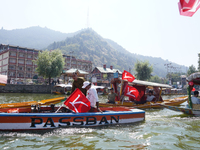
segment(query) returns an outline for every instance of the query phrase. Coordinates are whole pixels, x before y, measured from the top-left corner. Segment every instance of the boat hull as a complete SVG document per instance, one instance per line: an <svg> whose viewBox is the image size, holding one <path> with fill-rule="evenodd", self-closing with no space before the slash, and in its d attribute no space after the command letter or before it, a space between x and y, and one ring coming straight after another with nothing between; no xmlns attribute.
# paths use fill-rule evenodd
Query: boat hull
<svg viewBox="0 0 200 150"><path fill-rule="evenodd" d="M200 116L200 110L197 110L189 108L182 108L174 106L160 105L163 107L174 111L181 112L185 114L197 116Z"/></svg>
<svg viewBox="0 0 200 150"><path fill-rule="evenodd" d="M116 108L107 108L109 109L102 108L103 112L99 112L77 113L0 113L0 130L3 131L12 131L33 130L44 130L57 128L64 127L88 127L99 126L108 125L121 124L132 123L145 120L145 113L143 110L135 109L126 109L120 110Z"/></svg>
<svg viewBox="0 0 200 150"><path fill-rule="evenodd" d="M161 108L163 107L159 104L163 104L173 106L177 106L183 103L188 100L188 96L182 96L184 97L173 98L175 99L164 100L164 102L155 102L157 103L152 102L148 102L144 104L136 104L133 102L119 102L116 104L100 103L99 106L102 107L117 107L121 106L130 107L134 107L140 109L144 109L157 108Z"/></svg>

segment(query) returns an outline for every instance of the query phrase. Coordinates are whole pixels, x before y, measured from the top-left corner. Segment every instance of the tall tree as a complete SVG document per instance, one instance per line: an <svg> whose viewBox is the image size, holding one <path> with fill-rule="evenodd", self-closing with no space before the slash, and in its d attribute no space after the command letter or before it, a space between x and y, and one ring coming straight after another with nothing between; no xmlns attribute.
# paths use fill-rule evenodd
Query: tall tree
<svg viewBox="0 0 200 150"><path fill-rule="evenodd" d="M151 78L151 73L153 72L153 68L149 63L148 61L143 61L145 62L139 61L137 61L135 65L135 67L136 75L137 79L142 80L147 80Z"/></svg>
<svg viewBox="0 0 200 150"><path fill-rule="evenodd" d="M61 51L59 50L55 50L50 52L46 50L42 52L39 52L38 57L38 59L34 61L37 65L36 72L37 72L39 76L43 76L45 80L46 79L49 78L49 85L51 82L51 78L54 77L60 76L61 73L63 69L64 65L64 59Z"/></svg>
<svg viewBox="0 0 200 150"><path fill-rule="evenodd" d="M197 71L194 65L190 65L192 66L189 66L189 68L187 72L187 74L188 76L193 73L197 72Z"/></svg>
<svg viewBox="0 0 200 150"><path fill-rule="evenodd" d="M150 76L152 77L148 80L151 82L162 83L164 83L164 79L160 78L159 76L155 75L156 76Z"/></svg>

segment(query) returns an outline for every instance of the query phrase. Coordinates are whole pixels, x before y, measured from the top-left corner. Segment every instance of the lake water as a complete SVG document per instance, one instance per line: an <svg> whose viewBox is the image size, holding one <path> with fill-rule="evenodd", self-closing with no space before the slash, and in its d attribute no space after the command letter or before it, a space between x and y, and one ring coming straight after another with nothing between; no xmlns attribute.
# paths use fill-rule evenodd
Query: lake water
<svg viewBox="0 0 200 150"><path fill-rule="evenodd" d="M0 149L11 150L52 150L56 149L60 150L73 149L153 149L151 150L170 149L178 150L185 149L200 149L200 117L194 117L186 115L166 109L151 109L146 111L146 117L145 121L137 123L125 125L106 126L102 127L86 128L67 128L57 129L49 131L29 132L0 132ZM22 94L17 93L13 94L9 93L5 94L1 93L0 96L0 103L7 103L12 102L37 101L47 99L55 97L60 97L55 95L47 94ZM106 102L106 97L104 96L99 96L101 102ZM185 105L186 103L182 104ZM163 97L165 99L167 98Z"/></svg>

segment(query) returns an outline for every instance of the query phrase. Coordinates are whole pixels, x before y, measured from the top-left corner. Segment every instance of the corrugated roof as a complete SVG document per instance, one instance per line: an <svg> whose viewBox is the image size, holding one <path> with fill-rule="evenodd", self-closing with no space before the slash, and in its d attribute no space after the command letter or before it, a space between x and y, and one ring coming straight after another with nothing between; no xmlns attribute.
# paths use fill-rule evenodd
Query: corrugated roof
<svg viewBox="0 0 200 150"><path fill-rule="evenodd" d="M123 74L122 73L120 70L116 69L112 69L108 68L104 69L103 67L95 67L102 73L114 73L118 71L119 74Z"/></svg>
<svg viewBox="0 0 200 150"><path fill-rule="evenodd" d="M70 68L72 69L67 70L63 70L63 73L66 74L71 74L75 72L77 72L81 74L86 74L84 75L88 74L89 74L89 73L79 69Z"/></svg>

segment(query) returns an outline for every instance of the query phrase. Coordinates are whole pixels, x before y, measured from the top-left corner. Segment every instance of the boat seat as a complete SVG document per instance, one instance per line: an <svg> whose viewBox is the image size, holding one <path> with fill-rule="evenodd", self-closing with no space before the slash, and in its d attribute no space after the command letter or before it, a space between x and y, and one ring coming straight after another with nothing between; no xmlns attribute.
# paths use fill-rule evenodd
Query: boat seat
<svg viewBox="0 0 200 150"><path fill-rule="evenodd" d="M192 108L195 110L200 110L200 104L192 104Z"/></svg>

